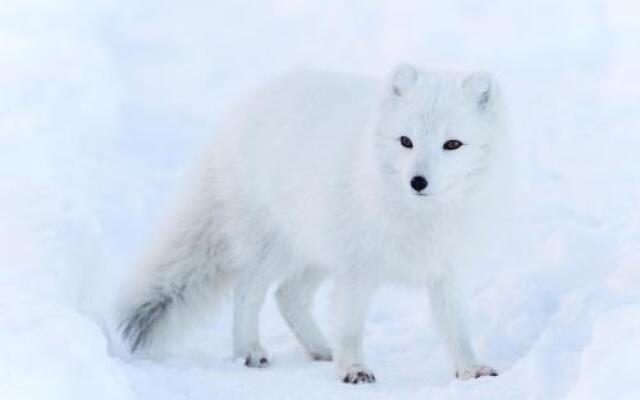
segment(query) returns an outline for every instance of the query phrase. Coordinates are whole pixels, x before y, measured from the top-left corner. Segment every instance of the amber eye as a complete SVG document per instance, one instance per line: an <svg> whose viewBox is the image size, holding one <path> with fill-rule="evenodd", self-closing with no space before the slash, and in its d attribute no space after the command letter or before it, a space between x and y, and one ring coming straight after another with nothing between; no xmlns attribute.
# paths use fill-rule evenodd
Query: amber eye
<svg viewBox="0 0 640 400"><path fill-rule="evenodd" d="M461 141L457 140L447 140L443 145L443 149L446 150L455 150L462 146L463 144Z"/></svg>
<svg viewBox="0 0 640 400"><path fill-rule="evenodd" d="M406 137L407 136L403 136L399 138L402 146L409 149L413 148L413 144L410 138Z"/></svg>

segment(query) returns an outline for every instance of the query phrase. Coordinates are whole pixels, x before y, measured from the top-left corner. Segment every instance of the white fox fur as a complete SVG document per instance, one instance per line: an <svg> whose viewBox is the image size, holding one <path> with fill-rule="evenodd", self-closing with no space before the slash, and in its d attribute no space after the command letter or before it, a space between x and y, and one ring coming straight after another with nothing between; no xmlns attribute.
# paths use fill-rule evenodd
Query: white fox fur
<svg viewBox="0 0 640 400"><path fill-rule="evenodd" d="M191 313L197 304L208 304L228 286L234 291L234 354L251 366L266 366L269 358L259 339L258 315L269 286L277 284L276 298L284 318L312 358L320 360L334 360L344 383L372 382L376 379L366 365L362 349L363 328L370 299L381 283L398 282L424 288L428 294L435 319L445 339L456 375L462 379L496 374L494 370L477 362L465 324L463 301L456 282L473 253L495 194L498 166L506 142L496 81L486 73L463 74L428 71L402 64L383 80L321 72L298 72L281 77L231 113L213 139L187 193L167 223L162 238L141 265L122 304L121 329L132 351L150 346L172 323L174 316ZM316 289L327 276L335 280L335 334L331 346L311 316L310 308ZM423 177L427 187L419 191L411 183L415 176ZM456 150L442 148L449 139L463 143ZM411 149L401 139L404 135L411 141Z"/></svg>

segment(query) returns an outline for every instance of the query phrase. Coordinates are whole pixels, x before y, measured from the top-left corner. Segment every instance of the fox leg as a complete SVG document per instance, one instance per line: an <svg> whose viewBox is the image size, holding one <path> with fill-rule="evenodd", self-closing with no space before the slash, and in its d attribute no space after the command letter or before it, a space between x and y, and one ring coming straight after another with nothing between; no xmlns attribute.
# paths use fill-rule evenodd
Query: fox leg
<svg viewBox="0 0 640 400"><path fill-rule="evenodd" d="M452 273L444 273L429 280L427 285L429 298L433 316L437 325L443 336L447 346L449 354L453 362L456 377L463 380L485 376L497 376L497 372L492 368L478 363L471 344L466 322L464 305L456 291L455 278Z"/></svg>
<svg viewBox="0 0 640 400"><path fill-rule="evenodd" d="M365 278L348 274L348 276L342 276L336 283L334 299L335 303L336 333L334 360L343 383L372 383L376 380L374 374L365 366L363 350L363 337L367 311L375 286Z"/></svg>
<svg viewBox="0 0 640 400"><path fill-rule="evenodd" d="M282 315L299 341L307 351L312 359L317 360L329 361L332 359L331 350L326 338L317 325L313 318L311 311L314 295L325 277L324 272L314 269L306 269L303 272L289 278L282 282L276 292L276 296L280 311Z"/></svg>
<svg viewBox="0 0 640 400"><path fill-rule="evenodd" d="M245 273L239 279L236 284L234 292L233 336L234 342L234 358L243 358L246 366L251 367L264 367L268 366L269 362L267 353L260 343L259 332L259 313L264 303L267 291L270 285L271 281L253 273Z"/></svg>

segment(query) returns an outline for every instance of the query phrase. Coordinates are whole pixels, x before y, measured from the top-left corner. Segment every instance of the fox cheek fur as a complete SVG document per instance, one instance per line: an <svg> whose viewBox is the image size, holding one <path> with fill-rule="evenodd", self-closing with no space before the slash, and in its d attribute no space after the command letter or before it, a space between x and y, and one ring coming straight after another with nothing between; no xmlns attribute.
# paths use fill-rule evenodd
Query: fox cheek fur
<svg viewBox="0 0 640 400"><path fill-rule="evenodd" d="M367 307L377 287L388 282L400 282L424 288L452 361L455 376L464 379L496 374L495 370L477 362L467 333L463 299L456 281L465 275L464 260L472 259L475 240L470 238L490 212L505 134L500 119L499 93L494 79L484 72L469 75L421 70L403 63L386 80L304 70L281 77L231 113L215 136L155 243L132 274L119 306L119 328L131 352L151 352L170 332L184 330L185 322L219 302L225 292L233 290L234 316L234 354L251 367L266 367L270 357L260 341L258 316L269 287L277 284L276 297L282 315L312 360L333 360L344 383L373 383L377 378L366 365L362 344ZM314 293L327 277L334 281L335 324L330 342L311 316Z"/></svg>

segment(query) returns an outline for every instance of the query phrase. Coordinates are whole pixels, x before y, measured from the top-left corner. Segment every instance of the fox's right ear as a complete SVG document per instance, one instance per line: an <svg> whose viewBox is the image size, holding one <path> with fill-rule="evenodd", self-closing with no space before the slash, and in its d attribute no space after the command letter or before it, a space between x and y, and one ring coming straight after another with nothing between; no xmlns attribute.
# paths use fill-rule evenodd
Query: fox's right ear
<svg viewBox="0 0 640 400"><path fill-rule="evenodd" d="M490 108L495 101L497 86L493 77L488 73L483 71L479 71L471 74L464 79L462 83L463 90L468 93L470 97L476 104L480 111L484 111Z"/></svg>
<svg viewBox="0 0 640 400"><path fill-rule="evenodd" d="M391 83L390 87L392 96L399 98L404 97L409 89L418 81L418 71L411 65L404 63L396 66L391 75Z"/></svg>

